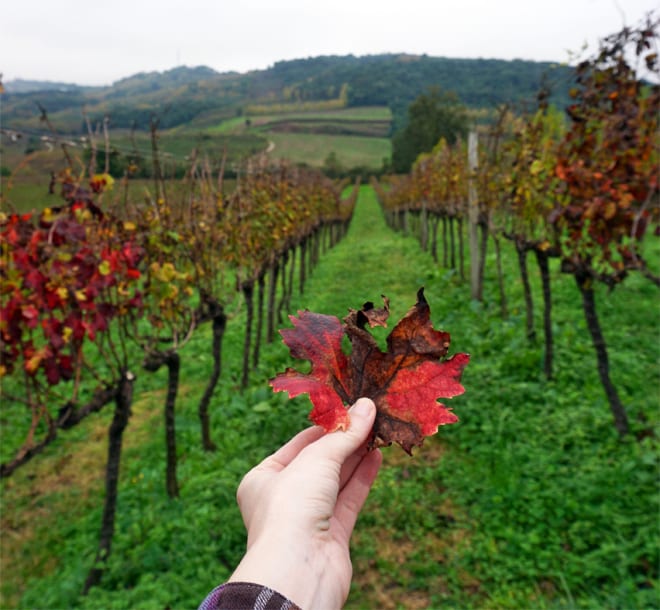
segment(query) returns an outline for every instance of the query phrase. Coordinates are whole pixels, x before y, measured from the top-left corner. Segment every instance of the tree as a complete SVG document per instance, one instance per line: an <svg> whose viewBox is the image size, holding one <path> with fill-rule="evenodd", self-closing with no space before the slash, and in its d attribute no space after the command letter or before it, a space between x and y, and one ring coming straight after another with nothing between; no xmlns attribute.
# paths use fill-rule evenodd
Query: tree
<svg viewBox="0 0 660 610"><path fill-rule="evenodd" d="M324 161L323 168L322 168L325 175L331 178L337 178L341 176L345 170L344 169L335 151L331 151L327 156Z"/></svg>
<svg viewBox="0 0 660 610"><path fill-rule="evenodd" d="M442 137L451 145L455 143L457 139L465 137L468 131L468 119L465 107L460 102L455 93L442 91L437 87L430 87L427 92L422 94L408 107L408 124L393 136L393 167L396 172L408 172L419 154L431 151Z"/></svg>

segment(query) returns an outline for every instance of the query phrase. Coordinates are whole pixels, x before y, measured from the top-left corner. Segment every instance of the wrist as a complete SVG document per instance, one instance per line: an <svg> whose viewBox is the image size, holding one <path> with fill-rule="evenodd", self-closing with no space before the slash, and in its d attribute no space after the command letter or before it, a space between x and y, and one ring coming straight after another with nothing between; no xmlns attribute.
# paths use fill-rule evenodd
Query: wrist
<svg viewBox="0 0 660 610"><path fill-rule="evenodd" d="M343 600L332 600L324 599L323 586L325 571L323 567L318 564L319 550L313 550L310 545L302 545L297 541L292 544L289 537L288 542L259 540L251 544L228 582L252 582L268 587L287 598L304 610L319 608L327 609L341 606Z"/></svg>

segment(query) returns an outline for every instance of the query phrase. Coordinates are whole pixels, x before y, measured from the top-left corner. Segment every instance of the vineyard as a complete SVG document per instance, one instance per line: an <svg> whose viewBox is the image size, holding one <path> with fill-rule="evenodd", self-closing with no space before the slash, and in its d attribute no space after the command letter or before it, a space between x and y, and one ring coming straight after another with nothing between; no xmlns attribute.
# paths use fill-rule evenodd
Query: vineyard
<svg viewBox="0 0 660 610"><path fill-rule="evenodd" d="M451 146L443 141L418 159L409 175L384 177L364 186L331 180L316 171L254 156L240 168L231 189L223 182L223 162L192 155L185 175L174 187L159 164L157 125L152 126L152 182L135 198L129 166L123 176L113 176L100 140L88 160L73 158L63 146L63 169L52 177L62 202L31 214L2 210L1 426L2 526L1 607L144 608L193 607L232 571L244 549L243 529L233 495L243 472L307 424L308 400L271 393L267 380L290 363L278 333L294 312L305 309L341 316L349 309L387 293L394 311L403 312L422 285L433 308L435 326L452 332L452 351L472 354L463 381L467 393L450 401L460 423L442 430L407 457L397 446L385 449L385 463L357 527L353 542L354 582L347 608L387 608L642 608L657 607L657 459L660 253L659 150L660 87L636 78L639 64L657 75L657 23L604 39L598 55L578 65L567 118L548 106L541 90L538 111L522 114L503 108L496 123ZM527 267L532 253L538 269Z"/></svg>

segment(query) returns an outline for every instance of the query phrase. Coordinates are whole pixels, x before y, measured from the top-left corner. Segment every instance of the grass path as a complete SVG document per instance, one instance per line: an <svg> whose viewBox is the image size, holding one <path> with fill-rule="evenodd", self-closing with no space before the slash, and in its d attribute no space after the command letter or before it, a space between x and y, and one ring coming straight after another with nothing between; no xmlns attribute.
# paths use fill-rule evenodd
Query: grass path
<svg viewBox="0 0 660 610"><path fill-rule="evenodd" d="M397 446L384 449L384 465L356 530L353 543L354 581L347 608L396 608L398 603L408 609L431 607L431 595L448 589L447 577L436 568L447 563L467 536L465 516L454 504L434 466L440 462L446 451L441 428L437 436L426 438L423 447L417 449L411 459ZM439 271L431 256L421 250L417 240L392 231L385 223L372 189L363 186L350 229L345 239L323 257L307 284L301 305L310 310L342 317L349 307L357 308L368 299L378 304L382 293L391 299L391 315L389 329L371 329L382 345L393 324L415 303L417 290L424 285L434 321L438 320L444 307L442 295L448 289L466 299L467 286L458 282L453 274ZM414 570L432 564L433 574L427 574L426 585L420 588ZM390 510L403 510L411 520L393 518ZM471 584L466 574L455 575L466 587ZM457 398L452 406L458 405L461 399Z"/></svg>
<svg viewBox="0 0 660 610"><path fill-rule="evenodd" d="M299 299L310 309L343 317L349 307L358 308L366 299L379 303L381 294L385 293L392 301L392 320L396 319L397 312L405 312L414 304L417 290L434 277L432 257L420 250L419 243L413 238L396 233L387 227L371 189L363 186L351 226L346 237L334 248L325 254L306 285L304 298Z"/></svg>

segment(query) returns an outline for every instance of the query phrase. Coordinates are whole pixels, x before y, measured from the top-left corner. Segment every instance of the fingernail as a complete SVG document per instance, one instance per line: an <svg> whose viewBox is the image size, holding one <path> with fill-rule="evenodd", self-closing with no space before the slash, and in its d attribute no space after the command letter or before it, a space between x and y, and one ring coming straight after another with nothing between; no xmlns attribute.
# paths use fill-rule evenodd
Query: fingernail
<svg viewBox="0 0 660 610"><path fill-rule="evenodd" d="M373 407L373 401L367 398L359 398L354 405L351 410L354 414L365 417L369 415Z"/></svg>

